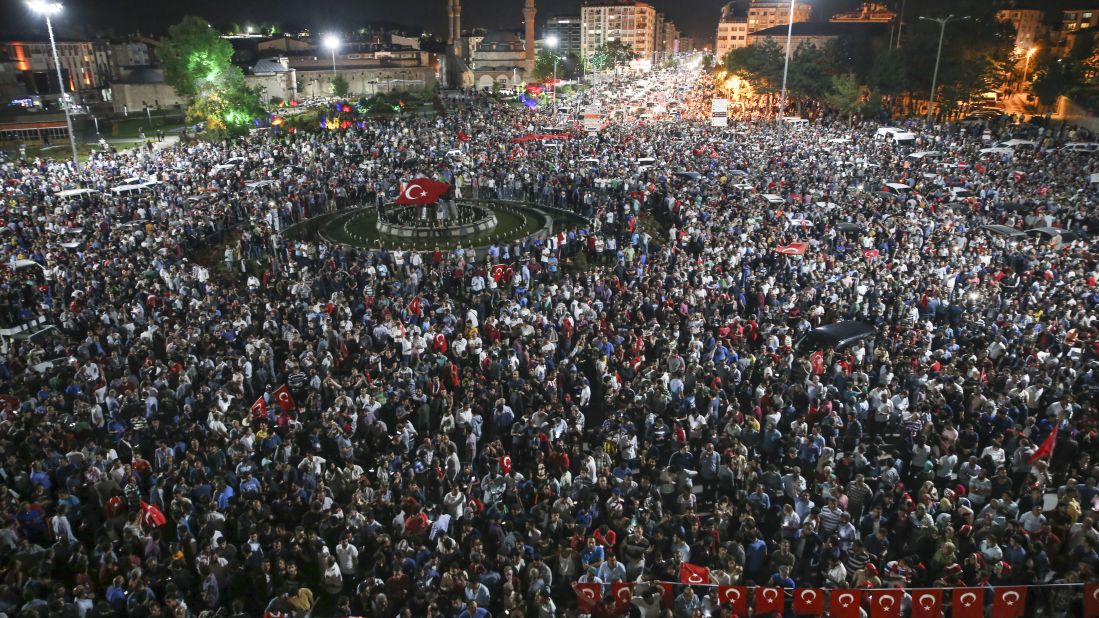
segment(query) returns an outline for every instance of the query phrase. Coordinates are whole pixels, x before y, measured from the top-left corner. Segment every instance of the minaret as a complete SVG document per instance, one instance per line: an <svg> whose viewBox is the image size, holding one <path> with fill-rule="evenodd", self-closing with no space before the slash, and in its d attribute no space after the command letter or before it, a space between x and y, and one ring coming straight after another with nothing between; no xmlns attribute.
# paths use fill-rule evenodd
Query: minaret
<svg viewBox="0 0 1099 618"><path fill-rule="evenodd" d="M449 28L448 44L453 53L457 57L461 57L461 39L460 0L448 0Z"/></svg>
<svg viewBox="0 0 1099 618"><path fill-rule="evenodd" d="M536 13L535 4L535 0L525 0L524 15L526 30L526 61L525 65L526 79L531 80L534 73L535 61L535 17Z"/></svg>

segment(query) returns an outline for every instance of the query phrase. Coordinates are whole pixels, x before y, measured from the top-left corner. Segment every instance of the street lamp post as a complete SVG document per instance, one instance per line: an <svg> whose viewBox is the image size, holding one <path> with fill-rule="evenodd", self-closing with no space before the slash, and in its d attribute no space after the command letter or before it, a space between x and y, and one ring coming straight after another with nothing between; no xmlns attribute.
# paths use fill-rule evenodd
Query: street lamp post
<svg viewBox="0 0 1099 618"><path fill-rule="evenodd" d="M919 19L934 22L940 25L940 35L930 95L929 106L927 116L927 124L930 125L931 123L937 84L937 76L939 69L946 25L953 21L961 21L970 19L970 16L956 17L952 14L944 18L930 18L922 16Z"/></svg>
<svg viewBox="0 0 1099 618"><path fill-rule="evenodd" d="M1032 47L1028 49L1025 55L1024 71L1023 72L1020 90L1026 89L1027 78L1029 67L1029 63L1031 58L1037 51L1037 47Z"/></svg>
<svg viewBox="0 0 1099 618"><path fill-rule="evenodd" d="M340 39L335 35L330 34L325 36L323 40L323 45L331 51L332 62L333 78L335 77L337 72L336 61L336 51L340 44Z"/></svg>
<svg viewBox="0 0 1099 618"><path fill-rule="evenodd" d="M559 56L554 52L553 57L554 61L553 66L552 98L553 110L553 115L556 116L557 112L556 90L557 86L556 72ZM552 49L556 50L558 43L558 38L554 35L550 35L546 40L547 45Z"/></svg>
<svg viewBox="0 0 1099 618"><path fill-rule="evenodd" d="M781 89L780 102L777 119L781 127L782 118L784 114L787 88L787 79L791 53L792 37L792 29L794 21L794 15L796 0L790 0L787 40L786 43L782 85Z"/></svg>
<svg viewBox="0 0 1099 618"><path fill-rule="evenodd" d="M47 2L40 0L32 0L27 4L31 10L44 16L45 18L52 52L59 83L61 102L65 117L70 141L73 165L75 169L79 169L79 162L75 135L70 111L70 107L63 80L59 57L52 28L51 16L60 13L63 7L59 2Z"/></svg>

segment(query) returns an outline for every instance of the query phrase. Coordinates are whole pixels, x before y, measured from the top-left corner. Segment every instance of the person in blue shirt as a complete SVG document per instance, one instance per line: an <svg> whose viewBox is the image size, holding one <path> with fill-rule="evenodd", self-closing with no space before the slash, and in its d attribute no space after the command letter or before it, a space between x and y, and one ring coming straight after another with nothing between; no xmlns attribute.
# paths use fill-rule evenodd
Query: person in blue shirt
<svg viewBox="0 0 1099 618"><path fill-rule="evenodd" d="M599 567L604 560L604 554L603 547L597 543L595 537L589 537L585 548L580 553L581 563L584 568L593 567Z"/></svg>
<svg viewBox="0 0 1099 618"><path fill-rule="evenodd" d="M458 614L458 618L491 618L491 615L489 611L481 607L479 607L476 601L470 601L462 611Z"/></svg>
<svg viewBox="0 0 1099 618"><path fill-rule="evenodd" d="M745 557L744 572L747 580L759 582L765 575L764 568L767 564L768 558L767 546L766 542L753 533L748 543L745 548Z"/></svg>

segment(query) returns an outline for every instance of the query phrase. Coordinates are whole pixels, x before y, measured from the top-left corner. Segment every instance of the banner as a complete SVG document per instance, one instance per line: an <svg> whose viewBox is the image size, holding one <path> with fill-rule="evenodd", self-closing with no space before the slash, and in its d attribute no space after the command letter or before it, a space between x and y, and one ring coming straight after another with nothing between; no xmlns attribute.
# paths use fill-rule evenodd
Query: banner
<svg viewBox="0 0 1099 618"><path fill-rule="evenodd" d="M793 609L796 614L820 615L824 613L824 594L822 590L818 589L797 589L794 594Z"/></svg>
<svg viewBox="0 0 1099 618"><path fill-rule="evenodd" d="M782 613L784 604L784 592L782 588L762 587L755 588L755 615L771 613Z"/></svg>
<svg viewBox="0 0 1099 618"><path fill-rule="evenodd" d="M831 591L830 608L830 616L833 618L860 618L861 590L856 589L835 589Z"/></svg>
<svg viewBox="0 0 1099 618"><path fill-rule="evenodd" d="M871 618L899 618L901 605L904 595L904 591L900 589L895 590L881 590L872 592L870 596L871 602Z"/></svg>
<svg viewBox="0 0 1099 618"><path fill-rule="evenodd" d="M952 614L953 618L984 618L984 588L955 588L952 593Z"/></svg>
<svg viewBox="0 0 1099 618"><path fill-rule="evenodd" d="M993 615L997 618L1019 618L1023 616L1025 612L1027 593L1026 587L1000 587L994 589L993 610Z"/></svg>
<svg viewBox="0 0 1099 618"><path fill-rule="evenodd" d="M942 589L921 589L911 591L912 601L912 618L939 618L943 615L942 604Z"/></svg>
<svg viewBox="0 0 1099 618"><path fill-rule="evenodd" d="M719 602L723 605L730 605L733 614L738 616L747 614L747 588L742 586L720 586L718 592L718 596Z"/></svg>

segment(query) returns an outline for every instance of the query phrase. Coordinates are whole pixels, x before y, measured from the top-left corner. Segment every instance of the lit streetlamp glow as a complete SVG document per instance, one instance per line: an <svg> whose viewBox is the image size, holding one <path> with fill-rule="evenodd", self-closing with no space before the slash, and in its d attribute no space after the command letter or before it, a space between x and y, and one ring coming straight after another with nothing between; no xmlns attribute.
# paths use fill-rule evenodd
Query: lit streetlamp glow
<svg viewBox="0 0 1099 618"><path fill-rule="evenodd" d="M336 66L336 57L335 55L336 51L340 46L341 42L339 37L333 34L328 34L323 39L323 45L331 51L332 57L332 62L333 76L335 76L337 71Z"/></svg>
<svg viewBox="0 0 1099 618"><path fill-rule="evenodd" d="M79 162L74 130L70 110L70 106L63 79L59 58L52 27L51 16L58 15L62 10L62 4L55 2L47 2L40 0L32 0L27 4L31 10L45 17L53 57L59 83L61 103L64 113L68 130L74 169L79 169Z"/></svg>

